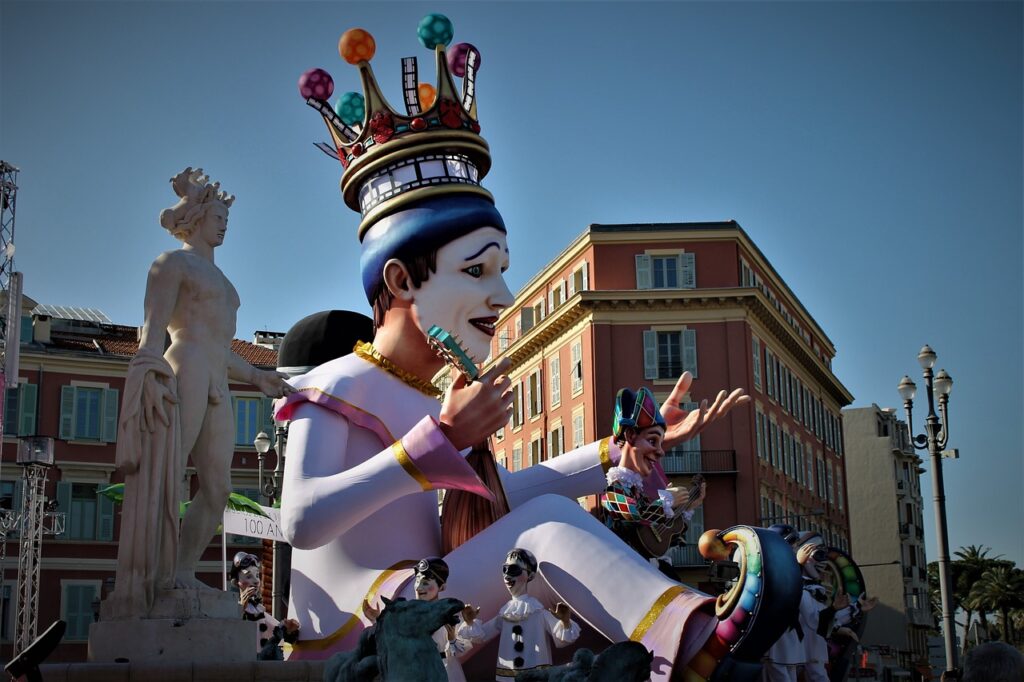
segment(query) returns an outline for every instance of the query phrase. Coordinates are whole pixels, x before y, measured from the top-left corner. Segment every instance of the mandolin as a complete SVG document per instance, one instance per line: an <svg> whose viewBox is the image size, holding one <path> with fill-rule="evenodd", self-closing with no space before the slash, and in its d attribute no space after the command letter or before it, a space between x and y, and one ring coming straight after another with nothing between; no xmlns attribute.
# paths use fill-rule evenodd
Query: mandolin
<svg viewBox="0 0 1024 682"><path fill-rule="evenodd" d="M700 490L705 481L703 475L699 473L693 477L689 491L689 501L680 509L676 510L673 517L668 525L656 528L652 525L643 525L637 524L633 529L633 540L630 544L647 558L658 558L665 555L674 544L681 544L681 536L689 527L682 513L698 506Z"/></svg>

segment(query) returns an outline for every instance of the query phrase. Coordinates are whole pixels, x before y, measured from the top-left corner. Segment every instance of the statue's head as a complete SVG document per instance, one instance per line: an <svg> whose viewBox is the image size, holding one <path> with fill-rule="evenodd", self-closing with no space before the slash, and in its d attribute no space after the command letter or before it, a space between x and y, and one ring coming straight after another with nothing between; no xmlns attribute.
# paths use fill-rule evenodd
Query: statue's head
<svg viewBox="0 0 1024 682"><path fill-rule="evenodd" d="M208 183L209 178L199 169L194 170L189 166L170 180L173 188L179 200L175 206L162 210L160 214L160 223L173 236L182 241L188 241L198 236L206 240L212 247L222 243L226 230L229 209L235 197L220 190L220 183Z"/></svg>
<svg viewBox="0 0 1024 682"><path fill-rule="evenodd" d="M359 68L363 92L346 92L331 106L327 101L334 91L334 79L320 68L305 72L299 82L300 95L324 117L333 143L319 145L342 163L341 191L346 204L360 213L361 279L378 327L385 325L392 310L411 315L424 334L434 324L460 336L470 354L481 360L486 357L498 312L513 302L501 275L508 259L504 222L490 193L479 184L492 165L488 146L479 133L475 95L480 52L465 42L447 48L455 34L451 22L441 14L430 14L419 23L418 36L422 45L433 52L437 69L437 87L420 82L415 56L403 60L404 113L393 109L383 97L369 63L375 53L375 40L363 29L351 29L342 36L339 47L342 58ZM464 78L460 94L451 76Z"/></svg>

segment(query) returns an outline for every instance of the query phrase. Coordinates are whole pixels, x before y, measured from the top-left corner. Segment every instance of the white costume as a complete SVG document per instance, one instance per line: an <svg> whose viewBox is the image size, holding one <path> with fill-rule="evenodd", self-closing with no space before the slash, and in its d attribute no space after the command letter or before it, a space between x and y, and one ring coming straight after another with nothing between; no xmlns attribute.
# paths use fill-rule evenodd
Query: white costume
<svg viewBox="0 0 1024 682"><path fill-rule="evenodd" d="M289 615L301 624L300 640L293 647L292 658L326 658L335 652L352 649L367 621L359 611L363 598L373 603L379 596L412 598L412 568L419 557L440 555L441 542L436 488L485 489L435 423L441 404L369 361L353 354L334 360L294 380L298 392L280 404L277 419L291 419L281 518L283 531L294 547ZM688 660L701 648L715 626L708 597L675 583L652 567L579 506L574 498L603 491L606 471L620 456L609 438L515 473L501 472L511 512L444 558L451 570L446 588L468 603L480 606L483 619L495 615L508 598L499 570L509 548L524 547L543 559L535 590L544 602L562 601L611 641L638 640L655 653L656 680L668 678L675 659Z"/></svg>
<svg viewBox="0 0 1024 682"><path fill-rule="evenodd" d="M561 620L549 611L535 597L525 594L508 601L499 611L498 615L486 622L475 621L471 626L463 626L458 634L476 643L487 641L500 634L496 675L496 682L507 682L520 672L540 667L550 666L552 662L549 638L559 648L575 642L580 634L580 627L572 620L567 628ZM522 642L522 651L516 651L516 644Z"/></svg>
<svg viewBox="0 0 1024 682"><path fill-rule="evenodd" d="M829 659L826 638L818 634L822 617L831 620L835 613L836 623L844 624L852 620L853 606L834 612L829 603L827 590L817 582L805 576L799 611L800 632L795 628L788 629L768 652L764 672L765 682L796 682L799 671L803 670L805 682L829 682L825 666Z"/></svg>
<svg viewBox="0 0 1024 682"><path fill-rule="evenodd" d="M471 648L471 643L457 634L454 640L449 640L447 627L442 627L433 633L432 638L441 657L449 682L467 682L458 658Z"/></svg>

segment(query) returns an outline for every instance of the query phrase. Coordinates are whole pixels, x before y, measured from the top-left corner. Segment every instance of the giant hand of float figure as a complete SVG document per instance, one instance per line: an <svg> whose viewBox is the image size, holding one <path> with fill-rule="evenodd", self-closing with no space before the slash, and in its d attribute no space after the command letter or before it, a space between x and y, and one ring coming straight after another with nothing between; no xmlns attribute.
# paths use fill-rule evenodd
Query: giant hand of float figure
<svg viewBox="0 0 1024 682"><path fill-rule="evenodd" d="M180 249L162 253L150 267L144 303L145 318L138 352L129 367L119 425L116 462L126 474L126 496L119 547L114 617L145 617L153 606L156 590L172 587L206 587L195 578L196 563L214 532L230 491L230 467L233 450L233 419L228 379L252 383L267 395L278 397L292 391L280 375L252 367L231 350L239 299L236 290L214 262L214 250L223 243L227 229L229 207L235 198L219 190L219 183L210 184L201 170L186 169L170 180L180 202L160 214L161 225L183 243ZM200 488L178 530L179 486L190 454L198 471Z"/></svg>
<svg viewBox="0 0 1024 682"><path fill-rule="evenodd" d="M663 442L663 447L666 451L679 444L694 438L710 425L727 414L736 406L748 403L751 399L742 388L734 389L731 393L721 390L709 408L707 399L702 400L697 409L688 411L679 407L686 393L689 392L694 376L688 371L684 371L669 396L661 406L661 413L667 425Z"/></svg>

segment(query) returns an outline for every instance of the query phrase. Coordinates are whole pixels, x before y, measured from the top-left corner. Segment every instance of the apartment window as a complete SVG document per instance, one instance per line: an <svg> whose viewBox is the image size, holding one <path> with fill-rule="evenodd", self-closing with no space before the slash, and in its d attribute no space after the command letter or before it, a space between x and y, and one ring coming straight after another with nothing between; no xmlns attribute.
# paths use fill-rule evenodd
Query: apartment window
<svg viewBox="0 0 1024 682"><path fill-rule="evenodd" d="M232 396L235 429L234 444L241 447L252 447L257 434L262 431L272 436L274 432L273 411L272 399L266 397Z"/></svg>
<svg viewBox="0 0 1024 682"><path fill-rule="evenodd" d="M836 489L836 496L839 510L844 512L843 477L840 467L836 467L835 475Z"/></svg>
<svg viewBox="0 0 1024 682"><path fill-rule="evenodd" d="M506 351L510 344L510 335L509 331L506 327L505 329L499 330L498 336L498 352L500 353Z"/></svg>
<svg viewBox="0 0 1024 682"><path fill-rule="evenodd" d="M741 278L741 287L750 287L754 285L754 274L752 270L745 260L741 258L740 260Z"/></svg>
<svg viewBox="0 0 1024 682"><path fill-rule="evenodd" d="M696 287L695 268L695 254L686 252L674 254L658 255L639 254L635 256L637 289L675 289L679 288L690 289Z"/></svg>
<svg viewBox="0 0 1024 682"><path fill-rule="evenodd" d="M530 455L531 465L537 465L543 460L543 437L537 436L530 441Z"/></svg>
<svg viewBox="0 0 1024 682"><path fill-rule="evenodd" d="M531 418L540 415L543 409L543 388L541 371L539 368L529 375L529 382L528 393L530 408L530 414Z"/></svg>
<svg viewBox="0 0 1024 682"><path fill-rule="evenodd" d="M566 285L565 280L560 280L560 282L554 284L548 293L548 310L549 314L557 308L562 305L566 298Z"/></svg>
<svg viewBox="0 0 1024 682"><path fill-rule="evenodd" d="M769 439L768 446L769 450L768 454L771 467L778 468L777 440L777 426L775 422L770 420L768 428Z"/></svg>
<svg viewBox="0 0 1024 682"><path fill-rule="evenodd" d="M781 381L780 402L781 406L787 411L791 412L790 402L789 398L790 392L790 374L788 369L785 365L780 363L780 373Z"/></svg>
<svg viewBox="0 0 1024 682"><path fill-rule="evenodd" d="M556 356L549 361L550 390L551 396L551 406L554 407L560 404L560 358Z"/></svg>
<svg viewBox="0 0 1024 682"><path fill-rule="evenodd" d="M72 440L110 442L116 442L119 390L104 387L68 385L61 388L61 396L59 438L63 440Z"/></svg>
<svg viewBox="0 0 1024 682"><path fill-rule="evenodd" d="M575 292L589 290L589 284L588 263L584 261L573 272L569 279L568 285L569 287L568 296L573 296Z"/></svg>
<svg viewBox="0 0 1024 682"><path fill-rule="evenodd" d="M758 457L763 460L766 459L766 454L764 444L764 425L765 417L763 413L758 409L755 414L756 432L756 448Z"/></svg>
<svg viewBox="0 0 1024 682"><path fill-rule="evenodd" d="M571 370L572 374L571 385L572 394L574 395L583 390L582 358L582 342L579 340L573 342L571 349Z"/></svg>
<svg viewBox="0 0 1024 682"><path fill-rule="evenodd" d="M512 455L512 471L519 471L522 467L522 447L521 443L517 441L513 446Z"/></svg>
<svg viewBox="0 0 1024 682"><path fill-rule="evenodd" d="M775 398L775 387L774 374L775 358L772 352L765 346L765 379L766 391L769 397Z"/></svg>
<svg viewBox="0 0 1024 682"><path fill-rule="evenodd" d="M753 359L752 364L754 387L760 391L762 389L761 376L761 346L760 341L755 335L752 339L752 345Z"/></svg>
<svg viewBox="0 0 1024 682"><path fill-rule="evenodd" d="M522 382L518 381L513 386L513 399L512 404L513 408L512 417L512 428L515 429L521 427L523 423L523 405L524 407Z"/></svg>
<svg viewBox="0 0 1024 682"><path fill-rule="evenodd" d="M771 507L771 500L762 492L761 499L761 524L766 526L771 524L773 521L771 518L772 514Z"/></svg>
<svg viewBox="0 0 1024 682"><path fill-rule="evenodd" d="M830 505L834 503L834 491L833 487L834 469L832 461L828 460L826 464L827 477L826 480L826 489L827 499Z"/></svg>
<svg viewBox="0 0 1024 682"><path fill-rule="evenodd" d="M100 487L93 483L66 481L57 482L56 497L59 511L65 512L65 532L58 537L68 540L90 540L113 541L114 504L112 500L103 495L97 494Z"/></svg>
<svg viewBox="0 0 1024 682"><path fill-rule="evenodd" d="M697 362L696 329L685 329L681 331L659 331L647 330L643 332L645 372L645 379L676 379L685 371L690 371L694 377L698 377Z"/></svg>
<svg viewBox="0 0 1024 682"><path fill-rule="evenodd" d="M558 456L564 452L564 427L559 425L551 430L548 435L548 458L550 459Z"/></svg>
<svg viewBox="0 0 1024 682"><path fill-rule="evenodd" d="M584 432L584 415L581 413L573 415L573 449L578 448L583 446L585 437Z"/></svg>
<svg viewBox="0 0 1024 682"><path fill-rule="evenodd" d="M0 640L11 642L12 638L14 619L14 594L12 584L2 584L2 607L0 607Z"/></svg>
<svg viewBox="0 0 1024 682"><path fill-rule="evenodd" d="M535 323L538 323L544 319L545 315L544 299L542 298L535 303L532 307L534 312L534 317Z"/></svg>
<svg viewBox="0 0 1024 682"><path fill-rule="evenodd" d="M504 439L505 435L505 428L504 426L495 431L495 436L496 440L500 442Z"/></svg>
<svg viewBox="0 0 1024 682"><path fill-rule="evenodd" d="M8 387L5 394L3 434L11 436L35 436L36 428L37 400L37 385L25 383L18 384L20 385Z"/></svg>
<svg viewBox="0 0 1024 682"><path fill-rule="evenodd" d="M518 321L517 319L517 337L530 330L535 325L535 311L533 307L525 306L520 311L520 316Z"/></svg>
<svg viewBox="0 0 1024 682"><path fill-rule="evenodd" d="M67 623L63 641L87 641L89 625L94 621L92 602L99 597L101 584L99 580L90 581L80 580L68 580L62 581L61 600L61 619Z"/></svg>

